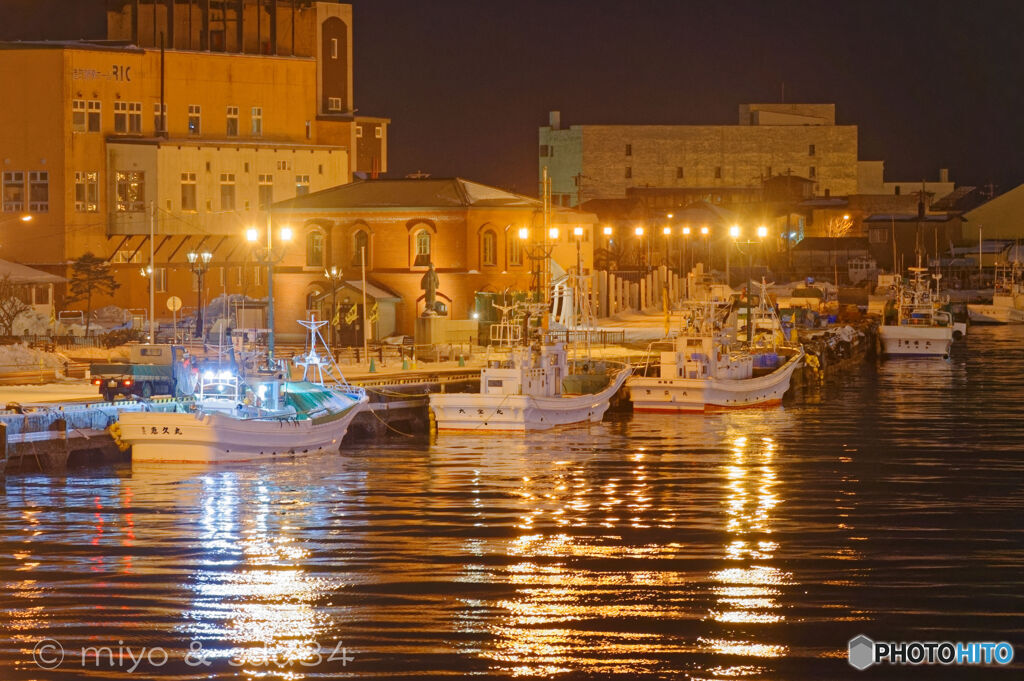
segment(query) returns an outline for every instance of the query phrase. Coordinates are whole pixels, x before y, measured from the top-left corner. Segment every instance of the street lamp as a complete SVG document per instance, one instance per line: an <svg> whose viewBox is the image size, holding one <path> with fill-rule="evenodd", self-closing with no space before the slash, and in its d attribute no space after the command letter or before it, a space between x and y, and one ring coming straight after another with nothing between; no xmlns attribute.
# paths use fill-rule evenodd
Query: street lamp
<svg viewBox="0 0 1024 681"><path fill-rule="evenodd" d="M330 329L330 341L333 347L337 345L336 336L336 319L338 314L337 301L337 291L339 283L342 279L343 275L342 271L336 266L332 265L330 269L325 268L324 273L325 277L331 282L332 288L332 306L329 329Z"/></svg>
<svg viewBox="0 0 1024 681"><path fill-rule="evenodd" d="M284 254L283 248L275 255L273 247L271 210L267 210L266 243L265 250L255 246L254 257L257 261L265 264L267 269L267 286L268 300L267 313L268 335L268 367L273 367L275 343L274 321L273 272L274 264L282 259ZM260 238L259 229L252 227L247 229L245 234L247 241L255 245ZM285 226L280 230L279 239L286 243L292 239L293 233L290 227Z"/></svg>
<svg viewBox="0 0 1024 681"><path fill-rule="evenodd" d="M581 246L584 230L580 225L573 228L573 233L576 241L577 259L577 267L576 269L578 282L582 275L581 260Z"/></svg>
<svg viewBox="0 0 1024 681"><path fill-rule="evenodd" d="M190 265L191 271L198 276L197 305L197 320L195 332L195 338L203 338L204 323L203 300L202 296L203 292L204 276L208 270L212 257L212 253L204 251L200 253L192 251L188 253L186 257Z"/></svg>
<svg viewBox="0 0 1024 681"><path fill-rule="evenodd" d="M665 253L664 258L666 268L669 267L669 246L671 238L672 230L670 226L664 226L662 232L664 236ZM668 215L671 217L671 214Z"/></svg>
<svg viewBox="0 0 1024 681"><path fill-rule="evenodd" d="M731 287L730 266L730 254L732 246L727 244L726 251L726 284ZM729 236L735 241L740 236L740 229L736 224L729 228Z"/></svg>
<svg viewBox="0 0 1024 681"><path fill-rule="evenodd" d="M711 267L710 246L709 235L710 229L706 226L702 226L700 230L701 234L704 239L706 248L706 256L707 260L708 270L710 273Z"/></svg>
<svg viewBox="0 0 1024 681"><path fill-rule="evenodd" d="M737 242L737 245L745 245L747 248L747 272L748 276L747 287L747 339L748 345L752 340L753 329L752 306L752 259L753 247L759 244L763 245L763 241L768 235L768 228L762 225L755 230L759 241L748 240L741 242Z"/></svg>

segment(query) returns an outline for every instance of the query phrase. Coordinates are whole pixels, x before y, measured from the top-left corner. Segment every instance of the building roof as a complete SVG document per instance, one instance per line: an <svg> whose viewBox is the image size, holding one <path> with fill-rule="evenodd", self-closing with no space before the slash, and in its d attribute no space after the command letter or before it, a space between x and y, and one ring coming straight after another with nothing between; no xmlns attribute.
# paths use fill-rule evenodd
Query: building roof
<svg viewBox="0 0 1024 681"><path fill-rule="evenodd" d="M955 189L948 194L938 199L932 204L931 209L937 211L964 210L965 208L961 207L961 203L977 189L973 186L962 186Z"/></svg>
<svg viewBox="0 0 1024 681"><path fill-rule="evenodd" d="M869 241L867 237L806 237L792 247L794 251L832 251L869 250Z"/></svg>
<svg viewBox="0 0 1024 681"><path fill-rule="evenodd" d="M381 302L400 302L402 298L398 294L378 284L375 284L368 281L366 285L366 293L368 298L374 301ZM361 280L347 280L342 282L338 286L338 290L347 289L353 290L356 294L361 296L363 289ZM318 302L332 298L332 291L327 291L315 297L314 300Z"/></svg>
<svg viewBox="0 0 1024 681"><path fill-rule="evenodd" d="M736 222L739 214L706 201L698 201L689 204L681 210L675 210L673 219L674 223L688 223L693 225L732 224Z"/></svg>
<svg viewBox="0 0 1024 681"><path fill-rule="evenodd" d="M455 177L449 178L360 180L273 204L274 212L331 212L349 209L372 209L425 208L444 209L480 207L542 208L540 200L516 194L497 188Z"/></svg>
<svg viewBox="0 0 1024 681"><path fill-rule="evenodd" d="M945 222L962 216L951 215L947 213L937 214L929 214L919 217L917 213L884 213L880 214L872 214L865 218L863 222Z"/></svg>
<svg viewBox="0 0 1024 681"><path fill-rule="evenodd" d="M0 278L9 277L11 282L18 285L60 283L65 281L65 278L39 270L17 263L4 260L0 260Z"/></svg>

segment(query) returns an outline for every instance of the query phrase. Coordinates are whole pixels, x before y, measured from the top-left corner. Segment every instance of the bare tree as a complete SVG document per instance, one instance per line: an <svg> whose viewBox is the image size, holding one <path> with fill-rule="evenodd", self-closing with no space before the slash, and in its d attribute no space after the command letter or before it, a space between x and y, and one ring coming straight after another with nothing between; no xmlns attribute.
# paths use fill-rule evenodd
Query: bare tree
<svg viewBox="0 0 1024 681"><path fill-rule="evenodd" d="M0 280L0 328L7 337L13 335L13 326L17 317L24 312L29 310L30 306L19 296L23 287L13 283L9 275L5 275Z"/></svg>
<svg viewBox="0 0 1024 681"><path fill-rule="evenodd" d="M836 216L831 218L826 225L826 236L835 238L847 236L853 227L853 222L848 214L841 216Z"/></svg>

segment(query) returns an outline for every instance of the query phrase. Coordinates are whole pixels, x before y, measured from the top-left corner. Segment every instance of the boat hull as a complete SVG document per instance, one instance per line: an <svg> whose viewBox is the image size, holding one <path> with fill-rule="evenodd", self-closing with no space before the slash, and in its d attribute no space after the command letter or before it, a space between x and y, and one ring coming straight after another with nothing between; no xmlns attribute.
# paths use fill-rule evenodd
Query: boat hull
<svg viewBox="0 0 1024 681"><path fill-rule="evenodd" d="M890 356L913 356L948 357L953 340L953 329L949 327L915 326L905 325L901 326L884 326L880 327L879 333L883 354Z"/></svg>
<svg viewBox="0 0 1024 681"><path fill-rule="evenodd" d="M219 463L256 462L326 452L337 452L350 423L367 402L365 396L360 402L330 418L315 422L308 420L237 419L220 413L193 414L189 413L126 412L119 417L121 440L132 446L132 462L161 463Z"/></svg>
<svg viewBox="0 0 1024 681"><path fill-rule="evenodd" d="M968 312L971 323L982 324L1024 324L1024 310L1008 306L1000 306L989 304L968 304Z"/></svg>
<svg viewBox="0 0 1024 681"><path fill-rule="evenodd" d="M700 379L645 377L634 377L628 382L633 409L638 412L691 413L776 406L781 404L783 396L789 389L793 372L800 366L804 356L802 352L792 357L783 365L766 375L745 379Z"/></svg>
<svg viewBox="0 0 1024 681"><path fill-rule="evenodd" d="M615 374L607 387L598 393L574 396L544 397L516 394L443 393L430 395L430 408L435 420L437 432L521 432L546 430L554 427L601 421L610 404L611 397L621 388L630 373L630 369L623 369Z"/></svg>

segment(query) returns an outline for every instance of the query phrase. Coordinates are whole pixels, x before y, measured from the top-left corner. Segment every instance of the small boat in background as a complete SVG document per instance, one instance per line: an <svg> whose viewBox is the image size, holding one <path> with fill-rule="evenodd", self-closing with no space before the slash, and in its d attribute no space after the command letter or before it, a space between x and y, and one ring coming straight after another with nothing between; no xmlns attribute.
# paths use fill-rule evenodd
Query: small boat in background
<svg viewBox="0 0 1024 681"><path fill-rule="evenodd" d="M1024 324L1024 271L1021 262L996 264L993 299L991 304L968 304L968 311L971 323L988 324Z"/></svg>
<svg viewBox="0 0 1024 681"><path fill-rule="evenodd" d="M934 291L925 274L928 268L918 266L909 268L913 277L908 281L897 275L895 282L895 297L886 307L879 333L883 354L890 356L926 356L948 358L954 335L954 325L952 315L947 308L950 300L939 293L940 274L930 275L935 282Z"/></svg>

